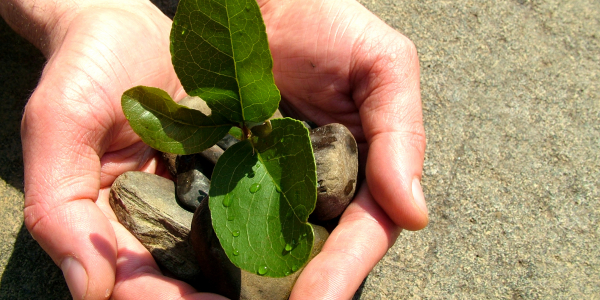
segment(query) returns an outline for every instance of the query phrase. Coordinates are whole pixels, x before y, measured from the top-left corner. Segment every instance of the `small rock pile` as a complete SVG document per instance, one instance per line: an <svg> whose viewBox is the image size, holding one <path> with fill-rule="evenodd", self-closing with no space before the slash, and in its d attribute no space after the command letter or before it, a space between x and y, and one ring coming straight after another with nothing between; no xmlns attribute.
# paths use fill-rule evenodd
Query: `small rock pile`
<svg viewBox="0 0 600 300"><path fill-rule="evenodd" d="M140 172L127 172L118 177L111 188L110 203L119 220L149 251L166 274L189 283L199 290L217 293L232 299L287 299L295 282L302 270L283 278L271 278L241 270L229 261L213 229L208 204L210 180L215 163L227 148L238 141L229 135L216 145L198 154L180 156L164 153L164 158L176 182L152 174ZM331 124L309 131L316 161L318 186L317 206L310 219L315 224L339 217L352 199L356 188L358 168L358 154L356 142L347 128L339 124ZM329 234L325 228L314 224L315 241L311 258L318 254Z"/></svg>

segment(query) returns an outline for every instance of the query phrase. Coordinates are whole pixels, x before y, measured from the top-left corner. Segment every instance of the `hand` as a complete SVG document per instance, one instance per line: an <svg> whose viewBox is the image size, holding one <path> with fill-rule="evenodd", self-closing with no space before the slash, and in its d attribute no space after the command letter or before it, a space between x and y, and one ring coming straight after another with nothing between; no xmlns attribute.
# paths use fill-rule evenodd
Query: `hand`
<svg viewBox="0 0 600 300"><path fill-rule="evenodd" d="M93 7L81 0L78 6L54 13L59 19L44 26L50 36L44 36L46 43L38 44L48 58L42 77L25 110L22 126L22 136L25 170L25 223L32 235L63 271L70 290L75 299L105 299L111 295L116 299L221 299L217 295L199 294L189 285L163 276L150 254L117 220L108 203L108 191L116 176L128 170L141 170L160 173L156 162L155 151L145 146L130 128L122 113L120 101L123 91L133 86L143 85L160 87L177 97L183 97L183 92L171 64L168 44L171 21L148 1L130 1L126 4L94 1Z"/></svg>
<svg viewBox="0 0 600 300"><path fill-rule="evenodd" d="M184 94L173 72L168 51L169 20L147 2L135 3L131 5L95 3L93 8L82 5L61 14L58 21L47 27L49 36L47 47L39 45L49 59L39 85L26 107L22 130L26 178L25 223L34 237L62 269L75 298L102 299L111 294L116 299L152 299L177 296L206 299L217 296L197 294L186 284L162 277L150 255L116 220L107 202L108 188L116 176L128 170L159 172L154 151L144 146L127 125L120 108L120 96L127 88L137 85L161 87L178 100ZM370 189L362 186L355 201L348 209L320 255L309 264L299 279L292 296L302 298L349 298L366 275L398 237L400 227L417 230L427 224L426 208L413 201L412 190L422 199L418 182L423 161L424 141L421 118L416 55L411 43L354 2L297 1L277 2L261 1L275 62L276 80L287 102L319 124L338 122L346 124L356 136L364 153L368 150L366 174ZM294 23L301 11L306 21ZM294 31L306 38L299 41ZM334 18L343 9L342 18Z"/></svg>
<svg viewBox="0 0 600 300"><path fill-rule="evenodd" d="M277 1L259 0L265 21L274 63L275 79L285 101L299 117L313 121L320 125L336 122L346 125L356 137L365 167L367 184L361 185L353 202L347 209L319 255L312 260L302 273L293 290L291 299L350 299L369 272L394 243L401 229L417 230L428 224L427 210L420 183L425 147L425 138L422 120L419 81L419 67L415 47L409 40L388 26L355 1L347 0L300 0Z"/></svg>

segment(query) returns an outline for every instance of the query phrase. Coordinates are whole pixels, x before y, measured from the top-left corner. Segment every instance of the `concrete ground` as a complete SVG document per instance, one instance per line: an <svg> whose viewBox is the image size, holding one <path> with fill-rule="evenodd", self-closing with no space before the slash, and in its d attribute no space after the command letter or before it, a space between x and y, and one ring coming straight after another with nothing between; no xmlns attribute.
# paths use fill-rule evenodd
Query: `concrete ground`
<svg viewBox="0 0 600 300"><path fill-rule="evenodd" d="M431 221L427 228L418 232L403 232L394 246L367 278L360 299L471 299L494 298L527 299L600 299L600 2L596 0L568 0L439 1L360 0L363 4L390 25L413 40L418 48L421 62L423 110L428 142L423 180ZM22 225L23 171L19 134L19 122L24 103L36 83L44 61L37 51L0 23L0 181L0 271L0 299L70 299L60 271L30 236Z"/></svg>

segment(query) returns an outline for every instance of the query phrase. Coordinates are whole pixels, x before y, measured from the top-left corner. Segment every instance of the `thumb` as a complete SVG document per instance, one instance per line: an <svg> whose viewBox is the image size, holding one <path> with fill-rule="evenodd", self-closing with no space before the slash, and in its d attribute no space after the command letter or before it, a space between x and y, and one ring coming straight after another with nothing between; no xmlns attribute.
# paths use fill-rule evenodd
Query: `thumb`
<svg viewBox="0 0 600 300"><path fill-rule="evenodd" d="M22 123L22 135L25 181L25 205L24 210L25 224L32 235L62 270L74 299L106 299L112 291L114 283L116 258L116 240L112 227L102 212L95 203L100 185L100 143L103 133L100 125L89 120L94 120L92 113L84 109L75 101L53 87L61 86L60 77L55 74L45 74L26 107Z"/></svg>
<svg viewBox="0 0 600 300"><path fill-rule="evenodd" d="M419 79L419 64L414 44L378 19L378 31L372 29L368 37L359 45L355 61L359 61L355 74L357 88L353 95L359 108L364 131L369 147L365 171L368 185L374 198L396 224L405 229L416 230L424 228L428 222L427 209L420 183L425 149L425 137L422 118Z"/></svg>

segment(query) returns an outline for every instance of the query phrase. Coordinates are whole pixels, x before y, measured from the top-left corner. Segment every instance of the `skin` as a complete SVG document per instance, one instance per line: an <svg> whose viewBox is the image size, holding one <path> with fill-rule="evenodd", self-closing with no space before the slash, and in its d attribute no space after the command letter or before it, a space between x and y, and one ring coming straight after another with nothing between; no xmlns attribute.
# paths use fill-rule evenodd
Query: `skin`
<svg viewBox="0 0 600 300"><path fill-rule="evenodd" d="M132 131L121 111L120 100L123 91L137 85L160 87L179 100L185 95L171 66L168 41L171 21L147 0L101 1L8 0L0 2L0 12L9 25L37 46L49 58L39 82L26 107L22 123L22 137L25 172L25 223L32 235L62 270L75 299L221 299L215 295L198 293L187 284L163 276L148 251L118 223L108 203L109 187L117 176L125 171L134 170L166 174L156 152L144 145ZM291 299L350 299L365 277L397 239L401 229L418 230L428 225L427 212L419 182L421 176L425 145L421 108L418 60L414 44L352 0L260 0L274 61L274 74L288 110L301 117L308 117L319 125L335 122L346 124L355 136L361 150L366 179L321 252L304 270L293 290Z"/></svg>

